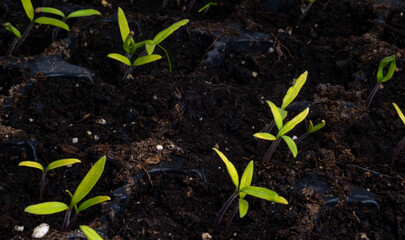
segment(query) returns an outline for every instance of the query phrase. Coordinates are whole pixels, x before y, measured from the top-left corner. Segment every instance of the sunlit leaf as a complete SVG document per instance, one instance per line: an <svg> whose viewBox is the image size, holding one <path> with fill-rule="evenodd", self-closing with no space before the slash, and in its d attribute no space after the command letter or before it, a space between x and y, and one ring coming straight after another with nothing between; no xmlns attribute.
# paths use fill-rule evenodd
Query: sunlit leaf
<svg viewBox="0 0 405 240"><path fill-rule="evenodd" d="M298 124L305 119L309 112L309 108L307 107L306 109L291 120L285 124L279 132L277 136L278 137L284 135L290 131Z"/></svg>
<svg viewBox="0 0 405 240"><path fill-rule="evenodd" d="M392 103L396 110L399 116L405 125L405 117L403 113L399 107L398 107L396 103Z"/></svg>
<svg viewBox="0 0 405 240"><path fill-rule="evenodd" d="M32 5L31 0L21 0L22 4L27 16L28 16L31 22L35 21L34 20L34 10Z"/></svg>
<svg viewBox="0 0 405 240"><path fill-rule="evenodd" d="M251 184L252 178L253 176L254 162L252 161L251 160L245 169L241 178L240 183L239 189L243 189L244 187L252 185ZM240 193L239 194L240 198L242 198L242 200L245 196L247 194L242 192Z"/></svg>
<svg viewBox="0 0 405 240"><path fill-rule="evenodd" d="M130 60L126 57L120 54L116 53L111 53L107 55L107 57L117 60L129 66L131 66L131 64Z"/></svg>
<svg viewBox="0 0 405 240"><path fill-rule="evenodd" d="M233 164L229 161L225 155L217 149L215 148L213 148L220 157L225 164L227 168L229 174L237 190L239 187L239 176L237 171Z"/></svg>
<svg viewBox="0 0 405 240"><path fill-rule="evenodd" d="M32 214L41 215L45 215L52 214L56 213L61 212L68 209L69 208L65 203L59 202L44 202L46 203L42 203L33 205L26 207L24 211Z"/></svg>
<svg viewBox="0 0 405 240"><path fill-rule="evenodd" d="M277 203L286 204L288 204L287 200L284 198L280 196L275 192L265 188L253 186L248 186L241 190L249 195L263 199Z"/></svg>
<svg viewBox="0 0 405 240"><path fill-rule="evenodd" d="M21 38L21 34L19 30L12 25L12 24L8 22L4 25L6 29L6 30L14 34L17 38Z"/></svg>
<svg viewBox="0 0 405 240"><path fill-rule="evenodd" d="M273 135L269 133L260 132L253 135L253 136L260 139L274 141L272 140L276 140L276 137Z"/></svg>
<svg viewBox="0 0 405 240"><path fill-rule="evenodd" d="M92 189L95 185L99 179L104 169L106 158L107 157L103 156L96 162L86 175L77 188L75 192L72 197L70 207L72 207L83 199Z"/></svg>
<svg viewBox="0 0 405 240"><path fill-rule="evenodd" d="M294 159L297 155L297 147L294 141L291 137L284 135L282 136L281 136L288 146L292 153L294 157Z"/></svg>
<svg viewBox="0 0 405 240"><path fill-rule="evenodd" d="M78 212L80 212L90 207L106 201L111 200L110 197L106 196L98 196L87 200L80 205L78 209Z"/></svg>
<svg viewBox="0 0 405 240"><path fill-rule="evenodd" d="M278 130L280 130L282 128L283 124L283 120L278 107L270 101L266 101L269 106L271 109L272 115L273 113L274 120L276 124Z"/></svg>
<svg viewBox="0 0 405 240"><path fill-rule="evenodd" d="M130 33L130 31L126 17L122 9L119 6L118 11L118 19L119 27L123 43L125 41L127 37Z"/></svg>
<svg viewBox="0 0 405 240"><path fill-rule="evenodd" d="M34 22L40 24L50 25L61 28L67 31L69 31L70 30L68 25L65 23L59 20L53 18L45 17L39 17L35 19Z"/></svg>
<svg viewBox="0 0 405 240"><path fill-rule="evenodd" d="M249 205L247 201L241 198L239 198L239 208L240 218L242 218L246 215L248 211Z"/></svg>
<svg viewBox="0 0 405 240"><path fill-rule="evenodd" d="M282 104L281 109L285 109L296 97L301 89L305 83L307 78L308 72L306 71L298 77L295 82L293 86L289 88L283 100Z"/></svg>
<svg viewBox="0 0 405 240"><path fill-rule="evenodd" d="M182 26L186 25L189 21L188 19L184 19L171 25L171 26L160 32L155 36L153 40L154 44L149 46L149 49L148 54L149 54L153 53L155 46L160 43L174 32Z"/></svg>
<svg viewBox="0 0 405 240"><path fill-rule="evenodd" d="M80 10L70 13L66 18L66 19L79 17L83 17L95 15L100 15L102 14L98 11L93 9L82 9L84 10Z"/></svg>
<svg viewBox="0 0 405 240"><path fill-rule="evenodd" d="M22 166L36 168L42 171L44 171L44 169L42 165L37 162L29 161L22 161L24 162L20 162L18 166Z"/></svg>
<svg viewBox="0 0 405 240"><path fill-rule="evenodd" d="M377 76L377 81L381 83L383 83L391 79L395 71L396 67L396 56L394 53L394 55L387 57L384 58L381 62L378 67ZM388 64L389 64L390 62L390 65L387 73L384 77L383 75L383 71L385 66Z"/></svg>
<svg viewBox="0 0 405 240"><path fill-rule="evenodd" d="M48 13L60 16L63 18L65 18L65 14L61 11L58 9L50 7L39 7L41 8L37 8L39 9L41 13Z"/></svg>
<svg viewBox="0 0 405 240"><path fill-rule="evenodd" d="M135 60L132 65L134 66L138 66L142 65L158 60L162 58L160 55L152 54L153 55L148 55L140 57Z"/></svg>
<svg viewBox="0 0 405 240"><path fill-rule="evenodd" d="M82 162L78 159L60 159L62 160L57 160L53 162L50 163L47 167L45 171L47 171L64 166L73 164Z"/></svg>
<svg viewBox="0 0 405 240"><path fill-rule="evenodd" d="M287 111L280 108L277 109L279 110L282 120L283 120L287 117L288 113Z"/></svg>
<svg viewBox="0 0 405 240"><path fill-rule="evenodd" d="M80 228L81 230L86 236L89 240L103 240L101 236L94 230L91 228L85 225L80 225Z"/></svg>

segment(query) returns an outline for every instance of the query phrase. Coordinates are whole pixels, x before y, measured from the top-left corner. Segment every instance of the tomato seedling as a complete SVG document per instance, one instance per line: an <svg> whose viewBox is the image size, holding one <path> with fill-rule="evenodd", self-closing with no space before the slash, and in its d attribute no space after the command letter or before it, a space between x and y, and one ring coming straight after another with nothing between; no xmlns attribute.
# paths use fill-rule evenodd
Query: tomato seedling
<svg viewBox="0 0 405 240"><path fill-rule="evenodd" d="M393 155L391 164L394 165L396 159L399 153L404 146L405 144L405 135L400 142L398 144L396 149L395 150ZM397 105L396 103L393 103L393 105L397 112L400 118L405 125L405 117L401 110Z"/></svg>
<svg viewBox="0 0 405 240"><path fill-rule="evenodd" d="M218 225L220 223L225 213L233 201L239 196L238 205L234 209L226 223L227 228L230 225L238 210L240 218L242 218L248 213L249 204L244 198L246 194L269 201L282 204L288 204L287 200L279 195L275 192L263 187L251 186L253 176L254 164L251 160L245 169L240 180L237 171L233 164L229 161L225 155L217 149L213 148L220 157L225 164L228 172L235 186L235 192L230 196L221 209L215 221Z"/></svg>

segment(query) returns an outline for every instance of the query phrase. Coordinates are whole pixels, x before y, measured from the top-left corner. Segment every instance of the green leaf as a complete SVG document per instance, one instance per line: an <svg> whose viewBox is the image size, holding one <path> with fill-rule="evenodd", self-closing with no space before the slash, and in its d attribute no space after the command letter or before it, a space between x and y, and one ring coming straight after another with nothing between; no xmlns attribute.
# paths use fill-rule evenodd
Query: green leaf
<svg viewBox="0 0 405 240"><path fill-rule="evenodd" d="M248 202L246 200L239 198L239 208L240 218L242 218L247 214L249 206Z"/></svg>
<svg viewBox="0 0 405 240"><path fill-rule="evenodd" d="M282 120L283 120L287 117L288 113L288 112L280 108L277 109L279 110Z"/></svg>
<svg viewBox="0 0 405 240"><path fill-rule="evenodd" d="M283 126L283 120L278 107L270 101L266 101L269 106L271 109L272 115L273 113L274 120L279 131Z"/></svg>
<svg viewBox="0 0 405 240"><path fill-rule="evenodd" d="M68 209L69 208L65 203L59 202L44 202L46 203L42 203L33 205L26 207L24 211L32 214L41 215L45 215L52 214L56 213L61 212Z"/></svg>
<svg viewBox="0 0 405 240"><path fill-rule="evenodd" d="M297 155L297 147L294 141L291 137L284 135L282 136L281 136L284 140L288 146L292 153L294 157L294 159Z"/></svg>
<svg viewBox="0 0 405 240"><path fill-rule="evenodd" d="M153 55L148 55L140 57L135 60L132 65L134 66L138 66L153 62L154 61L158 60L162 58L160 55L152 54Z"/></svg>
<svg viewBox="0 0 405 240"><path fill-rule="evenodd" d="M34 20L34 10L32 5L31 0L21 0L23 6L26 14L29 18L32 23Z"/></svg>
<svg viewBox="0 0 405 240"><path fill-rule="evenodd" d="M215 148L213 148L220 157L225 164L227 168L229 174L237 190L239 187L239 178L238 173L236 169L233 164L229 161L225 155L217 149Z"/></svg>
<svg viewBox="0 0 405 240"><path fill-rule="evenodd" d="M214 6L218 4L214 2L210 2L208 3L200 9L199 8L198 13L200 13L211 6Z"/></svg>
<svg viewBox="0 0 405 240"><path fill-rule="evenodd" d="M248 186L241 190L249 195L277 203L286 204L288 204L287 200L284 198L280 196L275 192L265 188L253 186Z"/></svg>
<svg viewBox="0 0 405 240"><path fill-rule="evenodd" d="M105 164L106 160L106 156L103 156L96 162L86 175L77 188L71 200L70 208L71 208L76 204L82 200L91 190L95 185L99 179L104 169Z"/></svg>
<svg viewBox="0 0 405 240"><path fill-rule="evenodd" d="M84 10L79 10L71 13L65 18L67 19L72 18L83 17L95 15L100 15L102 14L98 11L93 9L82 9Z"/></svg>
<svg viewBox="0 0 405 240"><path fill-rule="evenodd" d="M394 55L387 57L384 58L381 62L378 67L377 76L377 80L379 83L383 83L391 79L395 71L396 67L396 56L394 53ZM383 71L385 66L390 63L389 69L386 75L384 77L383 75Z"/></svg>
<svg viewBox="0 0 405 240"><path fill-rule="evenodd" d="M80 205L78 209L78 212L80 212L90 207L106 201L111 200L110 197L106 196L98 196L87 200Z"/></svg>
<svg viewBox="0 0 405 240"><path fill-rule="evenodd" d="M131 66L131 64L130 60L126 57L120 54L116 53L111 53L107 55L107 57L117 60L129 66Z"/></svg>
<svg viewBox="0 0 405 240"><path fill-rule="evenodd" d="M73 164L82 162L78 159L60 159L62 160L57 160L53 162L50 163L47 167L45 171L47 171L64 166Z"/></svg>
<svg viewBox="0 0 405 240"><path fill-rule="evenodd" d="M41 11L40 12L44 13L48 13L61 16L63 18L65 18L65 14L61 11L55 8L49 7L41 7L37 9Z"/></svg>
<svg viewBox="0 0 405 240"><path fill-rule="evenodd" d="M253 136L260 139L274 141L272 140L276 140L276 137L273 135L269 133L260 132L253 135Z"/></svg>
<svg viewBox="0 0 405 240"><path fill-rule="evenodd" d="M160 43L169 36L175 31L182 26L186 25L189 21L188 19L184 19L171 25L171 26L160 32L155 36L153 40L154 44L149 46L150 50L149 48L148 54L149 54L153 53L155 46ZM152 53L149 53L150 52Z"/></svg>
<svg viewBox="0 0 405 240"><path fill-rule="evenodd" d="M325 126L325 120L322 120L322 122L318 124L314 127L311 120L310 121L310 125L307 132L310 134L311 133L315 132L319 130Z"/></svg>
<svg viewBox="0 0 405 240"><path fill-rule="evenodd" d="M127 37L130 33L130 31L127 20L123 11L119 6L118 11L118 19L119 27L122 39L122 40L125 44L125 41Z"/></svg>
<svg viewBox="0 0 405 240"><path fill-rule="evenodd" d="M42 171L44 171L44 169L42 165L37 162L29 161L22 161L24 162L20 162L18 166L22 166L36 168Z"/></svg>
<svg viewBox="0 0 405 240"><path fill-rule="evenodd" d="M252 181L254 165L253 161L250 161L246 168L245 169L241 178L240 183L239 190L245 188L243 187L249 186L251 185L251 181ZM242 198L243 199L245 197L246 193L239 193L240 198Z"/></svg>
<svg viewBox="0 0 405 240"><path fill-rule="evenodd" d="M89 240L103 240L103 239L96 231L89 227L85 225L80 225L80 228L81 230L86 236Z"/></svg>
<svg viewBox="0 0 405 240"><path fill-rule="evenodd" d="M307 107L304 111L299 114L294 118L285 124L279 132L277 136L278 137L280 137L284 135L290 131L299 123L305 119L309 112L309 108Z"/></svg>
<svg viewBox="0 0 405 240"><path fill-rule="evenodd" d="M61 28L67 31L69 31L70 30L68 25L65 23L57 19L46 17L39 17L34 20L35 23L40 24L50 25Z"/></svg>
<svg viewBox="0 0 405 240"><path fill-rule="evenodd" d="M283 100L281 108L282 109L284 110L296 97L305 83L307 79L308 72L306 71L297 78L293 86L289 88Z"/></svg>
<svg viewBox="0 0 405 240"><path fill-rule="evenodd" d="M17 38L21 38L21 34L19 30L12 25L11 23L7 22L8 23L4 24L5 27L7 31L8 31L14 34Z"/></svg>
<svg viewBox="0 0 405 240"><path fill-rule="evenodd" d="M149 56L150 55L153 53L153 52L156 46L156 44L152 41L151 43L149 42L145 44L145 48Z"/></svg>
<svg viewBox="0 0 405 240"><path fill-rule="evenodd" d="M147 44L154 44L152 40L146 40L135 44L136 48L137 48L141 47Z"/></svg>
<svg viewBox="0 0 405 240"><path fill-rule="evenodd" d="M392 103L396 110L399 116L405 125L405 117L401 110L397 105L396 103Z"/></svg>

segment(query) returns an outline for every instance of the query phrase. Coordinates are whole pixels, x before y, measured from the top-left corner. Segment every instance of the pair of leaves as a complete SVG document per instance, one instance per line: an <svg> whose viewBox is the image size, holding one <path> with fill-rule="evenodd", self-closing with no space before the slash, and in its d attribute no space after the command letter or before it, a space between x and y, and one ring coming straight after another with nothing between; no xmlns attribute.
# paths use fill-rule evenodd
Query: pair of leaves
<svg viewBox="0 0 405 240"><path fill-rule="evenodd" d="M107 55L108 57L119 61L129 66L139 66L156 61L162 58L161 57L161 56L156 54L148 55L140 57L138 57L131 65L130 59L120 54L116 53L111 53Z"/></svg>
<svg viewBox="0 0 405 240"><path fill-rule="evenodd" d="M83 17L96 15L100 15L102 14L98 11L93 9L85 9L76 11L71 13L67 16L61 11L55 8L47 7L43 7L39 8L39 11L43 13L48 13L60 16L65 20L67 20L71 18Z"/></svg>
<svg viewBox="0 0 405 240"><path fill-rule="evenodd" d="M42 165L37 162L30 161L26 161L20 162L18 166L24 166L29 167L36 168L42 171L42 172L46 172L53 169L81 162L79 159L75 159L71 158L73 159L65 159L57 160L52 162L44 169Z"/></svg>
<svg viewBox="0 0 405 240"><path fill-rule="evenodd" d="M12 25L11 23L7 22L8 23L4 24L5 27L7 31L8 31L14 34L17 38L21 38L21 34L19 30Z"/></svg>
<svg viewBox="0 0 405 240"><path fill-rule="evenodd" d="M385 82L391 79L395 71L396 67L396 58L395 53L394 55L387 57L384 58L381 62L378 67L377 76L377 80L380 84ZM384 67L389 64L390 64L387 74L384 77L383 73Z"/></svg>
<svg viewBox="0 0 405 240"><path fill-rule="evenodd" d="M396 103L392 103L398 114L403 123L405 124L405 117L403 113L399 107L398 107Z"/></svg>

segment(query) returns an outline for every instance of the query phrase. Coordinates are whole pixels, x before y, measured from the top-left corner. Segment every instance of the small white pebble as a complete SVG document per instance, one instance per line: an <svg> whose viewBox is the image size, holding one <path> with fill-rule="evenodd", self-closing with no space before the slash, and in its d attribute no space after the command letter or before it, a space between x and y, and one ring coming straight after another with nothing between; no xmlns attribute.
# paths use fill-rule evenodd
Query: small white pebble
<svg viewBox="0 0 405 240"><path fill-rule="evenodd" d="M245 64L245 61L243 60L242 59L241 64Z"/></svg>
<svg viewBox="0 0 405 240"><path fill-rule="evenodd" d="M5 138L9 138L9 135L5 135Z"/></svg>
<svg viewBox="0 0 405 240"><path fill-rule="evenodd" d="M202 116L199 120L200 121L204 120L203 119Z"/></svg>
<svg viewBox="0 0 405 240"><path fill-rule="evenodd" d="M32 118L30 118L28 119L30 123L34 121L34 119Z"/></svg>
<svg viewBox="0 0 405 240"><path fill-rule="evenodd" d="M24 230L24 226L17 226L17 224L14 228L15 230L19 232L23 232Z"/></svg>
<svg viewBox="0 0 405 240"><path fill-rule="evenodd" d="M157 144L156 149L160 151L163 150L163 146L162 145L158 145Z"/></svg>
<svg viewBox="0 0 405 240"><path fill-rule="evenodd" d="M268 51L269 53L273 53L274 52L274 48L272 47L270 47Z"/></svg>
<svg viewBox="0 0 405 240"><path fill-rule="evenodd" d="M400 14L401 18L403 16L403 12L401 12Z"/></svg>
<svg viewBox="0 0 405 240"><path fill-rule="evenodd" d="M97 119L96 122L98 124L103 125L107 124L106 120L104 119Z"/></svg>
<svg viewBox="0 0 405 240"><path fill-rule="evenodd" d="M254 71L252 71L252 75L255 79L258 75L258 73Z"/></svg>
<svg viewBox="0 0 405 240"><path fill-rule="evenodd" d="M99 136L98 135L94 135L94 140L97 141L99 140Z"/></svg>
<svg viewBox="0 0 405 240"><path fill-rule="evenodd" d="M79 87L79 84L75 84L75 87Z"/></svg>
<svg viewBox="0 0 405 240"><path fill-rule="evenodd" d="M314 27L317 28L318 26L318 24L315 24Z"/></svg>
<svg viewBox="0 0 405 240"><path fill-rule="evenodd" d="M131 125L135 125L136 123L135 122L131 122Z"/></svg>
<svg viewBox="0 0 405 240"><path fill-rule="evenodd" d="M78 143L78 138L76 137L74 138L72 138L72 143L74 144Z"/></svg>
<svg viewBox="0 0 405 240"><path fill-rule="evenodd" d="M227 151L231 150L229 148L225 148L226 152Z"/></svg>
<svg viewBox="0 0 405 240"><path fill-rule="evenodd" d="M92 134L92 132L91 131L87 131L87 135L91 136Z"/></svg>
<svg viewBox="0 0 405 240"><path fill-rule="evenodd" d="M252 126L252 130L256 129L255 128L255 126Z"/></svg>
<svg viewBox="0 0 405 240"><path fill-rule="evenodd" d="M69 127L73 127L74 125L73 124L69 124Z"/></svg>
<svg viewBox="0 0 405 240"><path fill-rule="evenodd" d="M221 169L221 167L218 167L218 169Z"/></svg>
<svg viewBox="0 0 405 240"><path fill-rule="evenodd" d="M32 236L32 238L41 238L45 236L49 230L50 226L47 224L45 223L43 223L41 224L34 229Z"/></svg>
<svg viewBox="0 0 405 240"><path fill-rule="evenodd" d="M294 135L292 138L294 140L296 140L298 137Z"/></svg>
<svg viewBox="0 0 405 240"><path fill-rule="evenodd" d="M201 238L202 236L202 240L211 240L212 238L212 236L208 233L202 233Z"/></svg>
<svg viewBox="0 0 405 240"><path fill-rule="evenodd" d="M153 97L154 100L158 100L158 98L155 94Z"/></svg>

